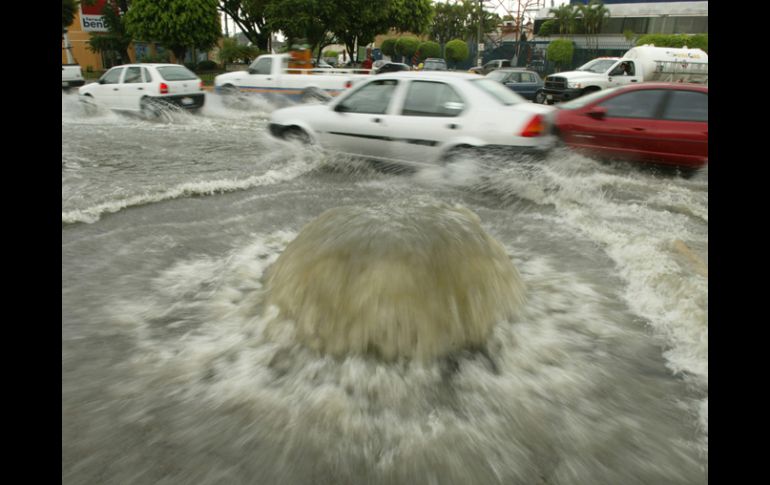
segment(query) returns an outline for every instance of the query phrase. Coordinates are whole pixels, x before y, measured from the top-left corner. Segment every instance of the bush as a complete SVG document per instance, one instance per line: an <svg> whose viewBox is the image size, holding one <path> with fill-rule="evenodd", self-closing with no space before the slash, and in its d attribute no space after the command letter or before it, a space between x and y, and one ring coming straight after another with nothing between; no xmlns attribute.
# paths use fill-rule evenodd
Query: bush
<svg viewBox="0 0 770 485"><path fill-rule="evenodd" d="M566 64L570 64L572 61L574 53L574 45L572 41L564 39L553 40L549 45L546 52L548 61L555 63L559 67Z"/></svg>
<svg viewBox="0 0 770 485"><path fill-rule="evenodd" d="M395 46L397 39L393 38L388 38L383 41L380 47L382 54L392 57L395 55Z"/></svg>
<svg viewBox="0 0 770 485"><path fill-rule="evenodd" d="M185 62L183 65L188 69L191 71L196 71L197 65L197 63L195 62Z"/></svg>
<svg viewBox="0 0 770 485"><path fill-rule="evenodd" d="M162 54L158 54L152 55L148 54L142 57L139 62L142 63L170 63L170 58L168 53L164 53Z"/></svg>
<svg viewBox="0 0 770 485"><path fill-rule="evenodd" d="M469 54L469 50L467 44L463 40L455 39L448 42L445 47L445 60L455 63L461 62L467 59Z"/></svg>
<svg viewBox="0 0 770 485"><path fill-rule="evenodd" d="M651 44L657 47L666 47L681 48L685 46L689 48L698 48L708 52L708 34L702 34L690 35L682 34L651 34L640 37L635 44L639 46L647 44Z"/></svg>
<svg viewBox="0 0 770 485"><path fill-rule="evenodd" d="M325 58L337 58L339 54L337 51L332 50L328 50L324 52L323 51L322 57Z"/></svg>
<svg viewBox="0 0 770 485"><path fill-rule="evenodd" d="M558 26L555 20L547 20L541 24L538 34L540 36L547 37L554 33L558 33Z"/></svg>
<svg viewBox="0 0 770 485"><path fill-rule="evenodd" d="M205 60L198 63L197 68L198 71L209 71L218 70L219 68L218 64L215 62L211 60Z"/></svg>
<svg viewBox="0 0 770 485"><path fill-rule="evenodd" d="M420 60L424 60L428 58L441 58L441 48L439 44L435 42L431 41L426 41L419 44L417 52L420 54Z"/></svg>
<svg viewBox="0 0 770 485"><path fill-rule="evenodd" d="M417 50L419 46L419 41L416 37L410 36L403 36L398 39L395 44L395 52L396 54L407 58L411 58Z"/></svg>

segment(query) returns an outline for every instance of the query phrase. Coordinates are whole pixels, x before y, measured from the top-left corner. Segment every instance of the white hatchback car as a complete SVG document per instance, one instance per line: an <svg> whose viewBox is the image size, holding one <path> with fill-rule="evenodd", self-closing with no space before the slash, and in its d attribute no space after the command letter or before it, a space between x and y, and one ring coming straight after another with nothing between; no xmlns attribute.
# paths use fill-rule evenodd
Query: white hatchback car
<svg viewBox="0 0 770 485"><path fill-rule="evenodd" d="M99 104L115 110L141 112L147 115L156 115L162 107L171 105L190 110L200 109L206 103L202 80L186 67L175 64L129 64L114 67L109 70L95 83L91 83L79 88L79 97L88 110L94 104Z"/></svg>
<svg viewBox="0 0 770 485"><path fill-rule="evenodd" d="M398 72L377 76L357 84L349 91L325 104L296 106L277 110L272 113L269 126L271 134L277 138L298 139L338 152L382 160L411 164L434 164L451 159L455 153L498 151L504 153L526 153L541 155L548 151L556 142L547 125L547 115L556 108L531 103L508 89L499 82L472 74L444 72Z"/></svg>

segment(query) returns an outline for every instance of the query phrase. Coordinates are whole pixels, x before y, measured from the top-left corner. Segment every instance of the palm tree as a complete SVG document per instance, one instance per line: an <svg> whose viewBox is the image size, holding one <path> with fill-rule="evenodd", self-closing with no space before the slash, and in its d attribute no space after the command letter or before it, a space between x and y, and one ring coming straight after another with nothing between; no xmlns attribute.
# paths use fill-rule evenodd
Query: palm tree
<svg viewBox="0 0 770 485"><path fill-rule="evenodd" d="M548 12L554 15L554 20L558 27L560 34L570 34L574 32L575 28L575 24L578 12L574 5L570 4L566 4L555 8L551 8Z"/></svg>
<svg viewBox="0 0 770 485"><path fill-rule="evenodd" d="M598 50L598 35L604 22L609 16L609 11L604 5L601 0L591 0L588 4L578 6L578 12L580 16L586 33L587 41L588 46Z"/></svg>

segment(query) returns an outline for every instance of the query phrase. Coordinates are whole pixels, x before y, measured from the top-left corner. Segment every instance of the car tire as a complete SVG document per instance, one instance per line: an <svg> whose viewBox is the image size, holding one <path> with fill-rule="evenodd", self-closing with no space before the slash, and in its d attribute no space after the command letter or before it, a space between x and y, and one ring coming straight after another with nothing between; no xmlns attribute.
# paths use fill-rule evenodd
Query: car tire
<svg viewBox="0 0 770 485"><path fill-rule="evenodd" d="M162 113L162 107L160 103L147 97L143 97L140 102L140 110L143 116L148 119L156 119L160 117Z"/></svg>
<svg viewBox="0 0 770 485"><path fill-rule="evenodd" d="M537 91L534 98L534 102L538 104L544 104L546 101L546 97L545 93L541 90Z"/></svg>
<svg viewBox="0 0 770 485"><path fill-rule="evenodd" d="M331 97L323 91L318 88L314 87L309 87L304 90L301 96L301 101L304 103L308 103L323 102L329 100Z"/></svg>
<svg viewBox="0 0 770 485"><path fill-rule="evenodd" d="M84 111L86 115L93 115L97 113L98 109L93 99L93 95L87 94L81 100Z"/></svg>
<svg viewBox="0 0 770 485"><path fill-rule="evenodd" d="M467 145L461 145L451 149L443 158L443 165L447 166L462 160L473 159L478 159L481 155L481 151L477 148Z"/></svg>
<svg viewBox="0 0 770 485"><path fill-rule="evenodd" d="M281 138L286 141L299 143L303 145L310 145L312 141L309 135L302 129L295 126L291 126L284 129L281 133Z"/></svg>

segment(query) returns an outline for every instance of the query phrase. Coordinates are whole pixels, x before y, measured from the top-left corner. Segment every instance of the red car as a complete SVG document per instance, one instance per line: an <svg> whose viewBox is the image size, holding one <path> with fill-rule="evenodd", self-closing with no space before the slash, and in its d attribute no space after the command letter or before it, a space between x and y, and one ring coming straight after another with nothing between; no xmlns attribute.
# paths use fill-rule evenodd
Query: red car
<svg viewBox="0 0 770 485"><path fill-rule="evenodd" d="M554 114L554 130L565 144L591 155L607 159L620 159L695 169L708 164L708 87L701 85L674 83L644 83L599 91L558 105L559 110Z"/></svg>

